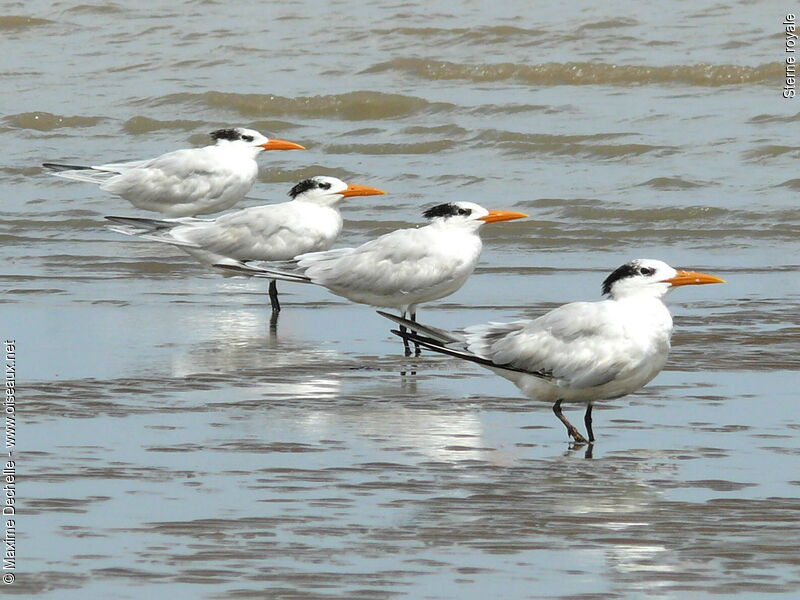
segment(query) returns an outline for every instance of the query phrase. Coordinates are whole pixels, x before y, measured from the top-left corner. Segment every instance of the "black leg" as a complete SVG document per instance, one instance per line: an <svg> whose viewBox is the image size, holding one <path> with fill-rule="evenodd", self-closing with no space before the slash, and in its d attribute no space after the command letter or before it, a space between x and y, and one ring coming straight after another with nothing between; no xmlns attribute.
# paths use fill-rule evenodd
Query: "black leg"
<svg viewBox="0 0 800 600"><path fill-rule="evenodd" d="M281 308L278 297L277 287L276 280L272 279L269 284L269 295L272 307L273 313L280 312Z"/></svg>
<svg viewBox="0 0 800 600"><path fill-rule="evenodd" d="M592 427L592 404L588 404L584 417L584 421L588 435L589 442L593 443L595 440Z"/></svg>
<svg viewBox="0 0 800 600"><path fill-rule="evenodd" d="M407 358L411 356L411 352L409 344L407 338L403 337L404 350L404 354ZM401 333L405 333L409 330L403 325L400 325L399 329ZM401 315L402 318L406 318L406 312L404 311Z"/></svg>
<svg viewBox="0 0 800 600"><path fill-rule="evenodd" d="M587 442L586 438L573 426L563 414L561 410L562 399L560 399L553 405L553 412L557 417L566 427L569 435L574 440L576 444L586 444Z"/></svg>
<svg viewBox="0 0 800 600"><path fill-rule="evenodd" d="M415 348L414 355L416 357L420 356L421 352L421 348L417 341L414 344ZM410 313L410 319L412 322L416 322L416 311Z"/></svg>

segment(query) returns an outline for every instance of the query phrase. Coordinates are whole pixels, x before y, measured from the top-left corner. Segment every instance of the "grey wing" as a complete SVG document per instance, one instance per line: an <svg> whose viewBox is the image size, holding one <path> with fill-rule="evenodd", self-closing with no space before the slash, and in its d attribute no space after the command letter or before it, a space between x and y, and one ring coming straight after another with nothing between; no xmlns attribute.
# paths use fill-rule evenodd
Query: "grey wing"
<svg viewBox="0 0 800 600"><path fill-rule="evenodd" d="M330 262L350 254L356 252L357 248L340 248L322 251L305 253L296 257L296 263L302 268L306 269L316 265L323 265Z"/></svg>
<svg viewBox="0 0 800 600"><path fill-rule="evenodd" d="M255 207L250 209L244 209L203 223L189 224L184 227L177 227L171 231L171 236L177 240L189 242L219 255L244 260L270 260L273 256L272 252L282 248L282 240L280 234L282 230L281 220L276 218L265 218L262 207Z"/></svg>
<svg viewBox="0 0 800 600"><path fill-rule="evenodd" d="M241 176L220 167L212 156L207 156L204 148L175 151L147 161L115 165L102 165L99 169L111 171L117 170L119 174L108 179L102 186L104 190L143 204L163 205L173 203L186 203L198 198L213 199L220 197L229 186L239 184Z"/></svg>
<svg viewBox="0 0 800 600"><path fill-rule="evenodd" d="M155 159L147 159L145 160L132 161L120 163L109 163L90 167L97 171L101 171L116 174L120 174L126 171L146 165Z"/></svg>
<svg viewBox="0 0 800 600"><path fill-rule="evenodd" d="M602 385L613 380L626 368L630 368L632 348L614 321L603 318L607 308L604 302L590 303L583 302L564 305L535 320L506 323L491 323L466 329L467 349L479 356L489 359L498 366L506 365L539 376L562 382L576 388L586 388Z"/></svg>
<svg viewBox="0 0 800 600"><path fill-rule="evenodd" d="M417 239L419 230L405 229L389 233L354 249L336 250L299 257L301 266L306 268L306 273L314 282L331 287L339 287L354 291L380 291L381 295L390 296L408 294L435 286L456 278L462 265L452 260L444 260L430 249L424 238Z"/></svg>

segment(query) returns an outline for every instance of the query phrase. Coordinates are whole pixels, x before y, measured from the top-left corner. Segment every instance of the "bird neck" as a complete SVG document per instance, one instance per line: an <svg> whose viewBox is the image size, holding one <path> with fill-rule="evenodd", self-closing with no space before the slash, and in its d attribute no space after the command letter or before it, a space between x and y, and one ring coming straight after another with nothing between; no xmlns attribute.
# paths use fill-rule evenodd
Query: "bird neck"
<svg viewBox="0 0 800 600"><path fill-rule="evenodd" d="M435 219L427 226L433 228L442 229L454 232L460 232L472 234L477 234L478 230L483 223L480 221L475 221L459 220L455 221L451 219Z"/></svg>
<svg viewBox="0 0 800 600"><path fill-rule="evenodd" d="M643 285L627 281L620 281L615 284L611 291L610 297L615 300L620 301L630 300L639 301L651 300L661 302L663 297L671 288L670 284L666 283L651 283Z"/></svg>
<svg viewBox="0 0 800 600"><path fill-rule="evenodd" d="M662 298L649 295L630 295L620 298L612 298L611 301L621 308L626 316L633 320L645 315L647 319L653 319L655 314L656 320L671 323L671 315Z"/></svg>
<svg viewBox="0 0 800 600"><path fill-rule="evenodd" d="M306 198L299 196L292 201L304 206L312 206L322 208L329 208L338 211L339 209L339 204L343 198L342 196L334 196L314 198Z"/></svg>
<svg viewBox="0 0 800 600"><path fill-rule="evenodd" d="M673 324L671 313L661 298L641 296L610 300L615 303L620 315L628 331L649 339L654 337L668 341L672 334Z"/></svg>
<svg viewBox="0 0 800 600"><path fill-rule="evenodd" d="M210 146L221 154L238 159L247 159L254 160L264 149L258 146L251 146L241 143L226 141L221 141L214 146Z"/></svg>

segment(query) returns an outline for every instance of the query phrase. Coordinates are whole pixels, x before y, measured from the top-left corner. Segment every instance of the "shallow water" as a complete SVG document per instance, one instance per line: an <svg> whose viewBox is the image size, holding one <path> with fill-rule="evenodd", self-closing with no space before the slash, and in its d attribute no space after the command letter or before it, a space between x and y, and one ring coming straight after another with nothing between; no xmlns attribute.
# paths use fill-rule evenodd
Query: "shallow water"
<svg viewBox="0 0 800 600"><path fill-rule="evenodd" d="M798 176L800 101L782 99L785 6L775 2L674 5L663 12L611 3L567 11L561 3L534 8L528 3L387 3L319 2L236 5L206 0L164 5L6 3L0 15L6 88L0 131L7 152L0 174L6 192L0 214L3 292L0 296L0 336L17 340L19 512L16 582L2 591L34 598L455 598L677 598L793 596L800 580L796 386L800 332ZM667 370L637 394L596 407L596 448L571 450L550 408L522 397L511 384L477 367L437 356L404 359L387 323L370 309L305 286L281 285L284 310L272 329L264 283L210 274L179 251L123 238L103 228L104 214L138 214L133 207L90 186L49 177L37 166L45 160L102 162L141 158L206 142L207 131L238 123L304 144L308 151L262 155L260 180L243 206L281 200L294 181L320 173L388 190L389 195L347 202L342 247L418 221L421 208L457 198L530 213L531 219L485 227L482 266L459 293L420 310L420 319L447 328L540 314L566 301L597 298L604 275L631 257L651 257L721 275L728 284L678 290L668 298L677 325Z"/></svg>

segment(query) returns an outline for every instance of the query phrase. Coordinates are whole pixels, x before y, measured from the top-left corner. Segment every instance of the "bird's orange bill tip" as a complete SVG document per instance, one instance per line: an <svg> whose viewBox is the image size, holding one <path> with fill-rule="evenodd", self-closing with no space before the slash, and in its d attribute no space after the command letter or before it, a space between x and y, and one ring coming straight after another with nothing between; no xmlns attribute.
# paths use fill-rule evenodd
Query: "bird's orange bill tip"
<svg viewBox="0 0 800 600"><path fill-rule="evenodd" d="M260 145L266 150L305 150L305 147L295 143L289 141L277 139L270 139L269 141Z"/></svg>
<svg viewBox="0 0 800 600"><path fill-rule="evenodd" d="M665 281L673 286L694 285L720 283L725 283L725 280L712 275L702 273L682 270L678 272L676 276Z"/></svg>
<svg viewBox="0 0 800 600"><path fill-rule="evenodd" d="M338 193L345 197L362 196L381 195L387 193L382 190L366 186L358 185L348 185L348 188Z"/></svg>
<svg viewBox="0 0 800 600"><path fill-rule="evenodd" d="M487 223L488 223L512 220L529 217L529 215L523 213L511 211L490 210L488 215L478 218Z"/></svg>

